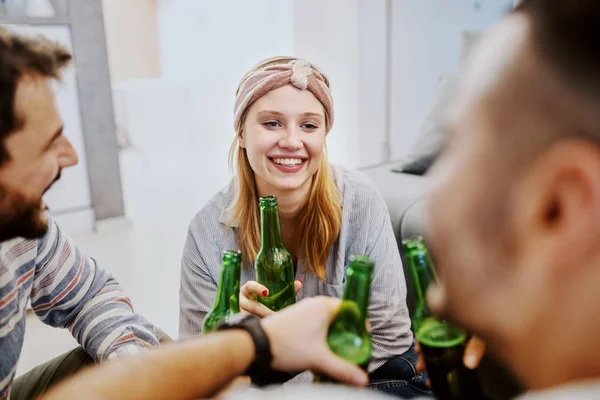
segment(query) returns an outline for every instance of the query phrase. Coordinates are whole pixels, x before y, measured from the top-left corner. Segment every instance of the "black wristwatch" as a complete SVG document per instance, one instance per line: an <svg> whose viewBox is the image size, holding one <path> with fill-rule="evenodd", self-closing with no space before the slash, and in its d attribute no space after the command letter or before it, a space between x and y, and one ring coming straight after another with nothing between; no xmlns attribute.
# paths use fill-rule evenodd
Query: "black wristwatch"
<svg viewBox="0 0 600 400"><path fill-rule="evenodd" d="M233 316L218 326L216 330L221 331L236 329L243 329L249 333L255 345L255 358L246 372L246 375L255 375L270 370L271 364L273 359L270 348L270 341L260 322L260 318L254 315L246 315L238 314Z"/></svg>

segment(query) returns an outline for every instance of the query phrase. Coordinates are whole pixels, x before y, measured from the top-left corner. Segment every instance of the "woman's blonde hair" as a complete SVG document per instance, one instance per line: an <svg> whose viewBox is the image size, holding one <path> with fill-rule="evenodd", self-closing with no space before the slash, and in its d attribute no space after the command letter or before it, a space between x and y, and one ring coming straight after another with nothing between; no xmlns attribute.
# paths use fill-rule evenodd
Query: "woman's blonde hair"
<svg viewBox="0 0 600 400"><path fill-rule="evenodd" d="M306 270L313 273L323 281L326 276L326 267L330 248L338 238L342 221L342 213L338 190L331 175L325 151L320 165L312 180L309 198L307 203L300 212L300 222L295 232L300 239L300 252L299 256L306 264ZM238 140L247 117L248 107L243 113L240 121L236 127L236 135L230 148L229 157L230 168L236 171L239 189L232 211L230 224L237 222L238 226L237 238L239 247L246 261L253 262L261 246L260 223L260 211L254 173L247 157L246 150L240 147ZM274 64L284 64L297 59L292 57L274 57L263 61L252 68L242 79L236 91L236 95L245 81L254 73ZM317 68L311 64L313 72L329 87L329 82L326 76ZM332 128L327 126L327 132ZM325 119L329 121L327 114Z"/></svg>

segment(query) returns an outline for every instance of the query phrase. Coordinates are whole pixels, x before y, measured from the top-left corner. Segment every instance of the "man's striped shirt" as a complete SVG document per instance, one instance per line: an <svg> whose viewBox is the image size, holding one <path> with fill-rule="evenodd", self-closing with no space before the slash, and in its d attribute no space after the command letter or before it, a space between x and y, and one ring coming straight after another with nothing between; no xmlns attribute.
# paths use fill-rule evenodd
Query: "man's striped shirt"
<svg viewBox="0 0 600 400"><path fill-rule="evenodd" d="M88 353L98 361L139 352L141 348L158 344L154 327L139 315L135 314L131 303L114 277L97 265L96 261L82 253L68 237L63 233L52 219L48 217L49 230L43 238L36 240L14 239L0 244L0 400L7 399L16 370L24 339L27 306L29 299L36 315L45 323L53 327L68 328L74 337Z"/></svg>

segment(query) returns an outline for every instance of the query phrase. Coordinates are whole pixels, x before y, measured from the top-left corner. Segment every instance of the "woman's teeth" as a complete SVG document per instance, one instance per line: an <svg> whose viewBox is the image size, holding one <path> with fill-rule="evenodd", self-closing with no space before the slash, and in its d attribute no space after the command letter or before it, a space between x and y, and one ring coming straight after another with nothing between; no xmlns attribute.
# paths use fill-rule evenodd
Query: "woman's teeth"
<svg viewBox="0 0 600 400"><path fill-rule="evenodd" d="M301 159L294 159L284 158L286 159L279 158L275 158L272 160L276 163L280 165L289 166L295 166L299 165L304 161Z"/></svg>

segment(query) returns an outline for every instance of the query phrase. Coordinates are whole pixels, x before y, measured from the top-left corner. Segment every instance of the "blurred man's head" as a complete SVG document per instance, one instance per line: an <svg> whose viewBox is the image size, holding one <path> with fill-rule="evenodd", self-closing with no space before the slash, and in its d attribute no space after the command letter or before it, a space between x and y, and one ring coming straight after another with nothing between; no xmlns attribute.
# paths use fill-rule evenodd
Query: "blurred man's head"
<svg viewBox="0 0 600 400"><path fill-rule="evenodd" d="M483 39L464 72L462 84L448 116L448 141L446 150L432 172L436 185L429 199L432 242L442 282L441 289L432 299L432 306L489 340L491 344L532 387L542 387L585 376L600 376L598 354L584 350L600 333L600 320L595 311L600 305L600 2L596 0L525 0Z"/></svg>
<svg viewBox="0 0 600 400"><path fill-rule="evenodd" d="M45 206L41 197L59 177L62 169L77 164L77 156L71 144L66 137L62 135L63 123L56 105L55 96L50 84L51 79L59 79L61 70L70 62L71 56L63 47L42 39L25 39L0 27L0 241L16 237L35 238L42 236L47 231L47 220L44 212Z"/></svg>

